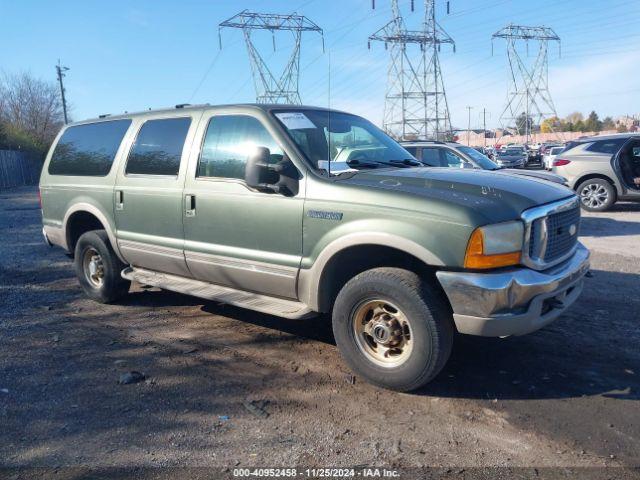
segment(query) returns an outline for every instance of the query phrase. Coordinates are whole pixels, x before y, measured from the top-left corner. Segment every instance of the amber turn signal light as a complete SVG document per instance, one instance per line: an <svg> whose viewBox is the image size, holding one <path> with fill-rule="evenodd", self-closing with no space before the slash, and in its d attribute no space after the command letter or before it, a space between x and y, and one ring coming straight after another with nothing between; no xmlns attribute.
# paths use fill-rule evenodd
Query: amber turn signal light
<svg viewBox="0 0 640 480"><path fill-rule="evenodd" d="M520 263L521 255L520 251L506 253L492 254L484 254L484 236L482 228L477 228L472 234L467 247L464 263L464 268L477 269L485 269L516 265Z"/></svg>

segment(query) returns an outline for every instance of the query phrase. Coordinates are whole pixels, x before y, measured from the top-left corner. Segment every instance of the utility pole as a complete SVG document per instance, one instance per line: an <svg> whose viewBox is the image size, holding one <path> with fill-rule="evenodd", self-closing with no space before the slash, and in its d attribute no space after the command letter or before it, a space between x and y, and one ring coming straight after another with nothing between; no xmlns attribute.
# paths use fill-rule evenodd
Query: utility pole
<svg viewBox="0 0 640 480"><path fill-rule="evenodd" d="M58 64L56 66L57 75L59 83L60 88L64 119L64 123L67 124L68 122L67 107L66 103L65 90L63 82L63 77L67 76L64 72L69 71L69 68L61 65L60 60L58 60Z"/></svg>
<svg viewBox="0 0 640 480"><path fill-rule="evenodd" d="M486 108L483 108L483 145L486 150Z"/></svg>
<svg viewBox="0 0 640 480"><path fill-rule="evenodd" d="M525 114L525 145L528 145L529 141L529 131L530 127L529 122L529 91L527 88L526 95L526 102L525 107L526 105Z"/></svg>
<svg viewBox="0 0 640 480"><path fill-rule="evenodd" d="M467 139L467 146L470 146L470 139L471 127L470 129L471 123L471 111L473 107L472 106L468 106L466 107L468 110L468 120Z"/></svg>
<svg viewBox="0 0 640 480"><path fill-rule="evenodd" d="M400 8L400 0L390 0L392 20L369 37L369 48L372 41L382 42L389 53L389 61L383 123L384 130L394 138L406 140L425 139L444 140L451 131L450 117L439 58L441 44L451 45L455 53L455 42L436 22L435 7L436 0L423 0L422 15L422 23L418 29L412 30L408 28ZM415 0L411 0L411 11L415 10ZM375 0L371 3L375 9Z"/></svg>
<svg viewBox="0 0 640 480"><path fill-rule="evenodd" d="M279 14L257 13L245 10L219 24L219 36L220 48L222 48L221 33L222 28L234 28L242 30L249 56L256 93L256 103L279 103L300 105L302 103L299 92L300 60L302 37L303 32L316 32L321 36L324 52L324 43L323 30L316 24L305 16L294 14ZM263 30L271 33L274 53L276 49L275 42L276 32L291 32L294 42L287 64L279 74L272 71L256 47L252 34L255 30Z"/></svg>

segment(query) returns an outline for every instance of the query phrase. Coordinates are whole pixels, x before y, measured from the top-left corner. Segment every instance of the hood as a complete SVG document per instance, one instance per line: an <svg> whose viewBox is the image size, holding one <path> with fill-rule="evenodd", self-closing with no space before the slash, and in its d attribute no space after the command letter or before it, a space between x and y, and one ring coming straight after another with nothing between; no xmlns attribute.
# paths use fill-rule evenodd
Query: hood
<svg viewBox="0 0 640 480"><path fill-rule="evenodd" d="M503 154L497 156L497 160L502 161L507 161L511 162L520 160L524 160L525 156L520 154L516 155L507 155Z"/></svg>
<svg viewBox="0 0 640 480"><path fill-rule="evenodd" d="M475 170L416 167L418 168L369 170L361 171L340 181L349 184L405 193L435 202L439 204L438 210L446 210L449 205L456 205L467 210L472 209L475 215L484 217L488 223L507 221L518 218L523 211L529 208L549 203L572 196L573 192L561 185L529 176L497 173L489 171Z"/></svg>
<svg viewBox="0 0 640 480"><path fill-rule="evenodd" d="M535 178L550 181L561 185L565 185L567 180L563 177L559 175L549 172L537 170L506 169L500 170L495 172L497 173L510 175L512 174Z"/></svg>

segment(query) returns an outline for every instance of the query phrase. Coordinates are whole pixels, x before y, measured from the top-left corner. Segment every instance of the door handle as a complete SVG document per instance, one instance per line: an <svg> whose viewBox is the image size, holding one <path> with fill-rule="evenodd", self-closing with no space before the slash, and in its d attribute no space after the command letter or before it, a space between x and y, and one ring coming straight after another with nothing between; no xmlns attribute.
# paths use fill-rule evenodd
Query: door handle
<svg viewBox="0 0 640 480"><path fill-rule="evenodd" d="M186 196L185 194L185 216L190 217L194 217L196 214L196 199L195 195L191 194L187 194Z"/></svg>
<svg viewBox="0 0 640 480"><path fill-rule="evenodd" d="M115 193L115 209L118 210L123 210L124 208L124 198L123 191L121 190L116 190Z"/></svg>

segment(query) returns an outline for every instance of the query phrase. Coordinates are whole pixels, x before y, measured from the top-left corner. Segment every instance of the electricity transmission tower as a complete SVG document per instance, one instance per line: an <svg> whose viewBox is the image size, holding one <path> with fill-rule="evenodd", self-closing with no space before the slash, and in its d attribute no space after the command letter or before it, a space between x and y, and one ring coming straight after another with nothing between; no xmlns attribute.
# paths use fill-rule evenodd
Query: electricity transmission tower
<svg viewBox="0 0 640 480"><path fill-rule="evenodd" d="M505 39L507 44L507 54L510 70L511 84L508 92L506 105L500 117L500 121L503 126L515 125L518 134L524 134L528 140L531 128L530 122L539 125L543 119L552 116L558 116L548 88L548 52L549 42L557 42L560 50L560 37L549 27L529 27L510 24L492 35L492 52L494 39L499 38ZM537 55L531 60L526 61L521 54L520 44L525 43L527 58L529 53L529 46L530 42L538 47ZM524 113L524 122L517 121Z"/></svg>
<svg viewBox="0 0 640 480"><path fill-rule="evenodd" d="M222 48L221 33L222 28L237 28L242 30L248 51L256 93L256 99L258 103L275 103L302 104L299 92L300 56L302 36L302 32L318 32L322 38L324 52L324 43L323 30L316 24L304 16L295 14L286 15L255 13L245 10L219 24L219 34L220 48ZM255 45L252 36L253 30L266 30L271 32L274 52L276 50L275 35L277 31L289 31L293 34L294 45L284 69L279 74L275 74L269 67Z"/></svg>
<svg viewBox="0 0 640 480"><path fill-rule="evenodd" d="M369 37L369 49L371 41L382 41L390 54L384 112L383 125L386 132L398 139L444 139L451 131L450 117L439 60L439 52L442 44L451 44L455 53L455 42L438 24L435 17L435 0L424 0L424 15L421 30L408 30L399 7L399 0L391 0L392 20L379 30ZM411 50L410 45L418 45L420 55L415 55ZM415 0L411 0L412 11Z"/></svg>

